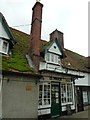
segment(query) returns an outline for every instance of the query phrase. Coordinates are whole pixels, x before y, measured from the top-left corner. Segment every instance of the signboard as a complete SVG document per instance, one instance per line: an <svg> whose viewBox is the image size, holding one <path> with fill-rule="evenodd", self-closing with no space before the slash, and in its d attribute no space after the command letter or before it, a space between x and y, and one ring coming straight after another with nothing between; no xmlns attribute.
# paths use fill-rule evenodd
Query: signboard
<svg viewBox="0 0 90 120"><path fill-rule="evenodd" d="M26 86L26 91L31 91L32 90L32 86L30 85L28 86Z"/></svg>

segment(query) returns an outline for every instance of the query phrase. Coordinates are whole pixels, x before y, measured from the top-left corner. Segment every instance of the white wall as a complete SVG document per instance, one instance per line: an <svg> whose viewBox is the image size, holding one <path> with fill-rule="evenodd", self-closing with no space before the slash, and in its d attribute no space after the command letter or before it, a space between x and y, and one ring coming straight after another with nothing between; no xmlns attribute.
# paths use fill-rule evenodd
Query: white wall
<svg viewBox="0 0 90 120"><path fill-rule="evenodd" d="M56 43L54 42L51 47L50 46L49 52L55 53L59 55L63 55L62 54ZM55 45L56 48L54 48Z"/></svg>
<svg viewBox="0 0 90 120"><path fill-rule="evenodd" d="M0 37L3 37L9 39L9 37L4 28L0 20Z"/></svg>
<svg viewBox="0 0 90 120"><path fill-rule="evenodd" d="M22 81L18 80L20 81L15 81L11 80L7 82L7 80L3 80L2 96L2 117L5 118L37 118L38 101L38 85L34 83L36 82L28 82ZM28 86L31 86L31 90L26 90L27 85Z"/></svg>
<svg viewBox="0 0 90 120"><path fill-rule="evenodd" d="M79 78L76 80L75 81L75 85L78 86L90 86L90 74L88 73L83 73L83 72L80 74L86 76L83 78Z"/></svg>

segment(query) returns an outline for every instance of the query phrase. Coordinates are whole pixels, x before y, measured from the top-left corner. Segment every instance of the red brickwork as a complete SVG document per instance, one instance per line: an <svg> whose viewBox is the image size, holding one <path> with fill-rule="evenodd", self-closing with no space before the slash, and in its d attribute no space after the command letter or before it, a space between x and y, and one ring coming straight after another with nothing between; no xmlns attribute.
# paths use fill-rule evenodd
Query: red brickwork
<svg viewBox="0 0 90 120"><path fill-rule="evenodd" d="M32 9L33 11L32 16L31 31L31 35L30 46L29 53L31 56L33 62L36 68L38 68L39 64L40 52L40 46L41 34L41 30L42 16L42 10L43 6L40 2L36 2L36 3Z"/></svg>
<svg viewBox="0 0 90 120"><path fill-rule="evenodd" d="M50 40L54 40L56 37L58 39L62 47L63 48L64 48L64 44L63 33L59 31L57 29L51 33L50 36Z"/></svg>

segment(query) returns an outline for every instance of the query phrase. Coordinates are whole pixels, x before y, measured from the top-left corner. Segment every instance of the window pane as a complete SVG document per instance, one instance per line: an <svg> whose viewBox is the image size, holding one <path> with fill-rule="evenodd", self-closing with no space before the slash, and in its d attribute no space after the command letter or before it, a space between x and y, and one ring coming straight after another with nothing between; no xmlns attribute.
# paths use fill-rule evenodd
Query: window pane
<svg viewBox="0 0 90 120"><path fill-rule="evenodd" d="M47 53L46 56L46 61L50 61L50 53Z"/></svg>
<svg viewBox="0 0 90 120"><path fill-rule="evenodd" d="M2 48L3 52L7 53L5 52L7 52L8 43L4 41L3 43L3 47Z"/></svg>
<svg viewBox="0 0 90 120"><path fill-rule="evenodd" d="M62 84L61 87L61 97L62 103L65 103L72 102L73 95L72 92L73 94L72 87L72 83L68 83L70 84Z"/></svg>
<svg viewBox="0 0 90 120"><path fill-rule="evenodd" d="M2 51L2 41L0 39L0 51Z"/></svg>
<svg viewBox="0 0 90 120"><path fill-rule="evenodd" d="M55 62L54 59L54 54L51 54L51 62Z"/></svg>
<svg viewBox="0 0 90 120"><path fill-rule="evenodd" d="M87 91L83 91L83 102L86 103L88 102L88 96Z"/></svg>
<svg viewBox="0 0 90 120"><path fill-rule="evenodd" d="M42 84L44 85L39 85L39 105L49 105L50 103L50 84Z"/></svg>

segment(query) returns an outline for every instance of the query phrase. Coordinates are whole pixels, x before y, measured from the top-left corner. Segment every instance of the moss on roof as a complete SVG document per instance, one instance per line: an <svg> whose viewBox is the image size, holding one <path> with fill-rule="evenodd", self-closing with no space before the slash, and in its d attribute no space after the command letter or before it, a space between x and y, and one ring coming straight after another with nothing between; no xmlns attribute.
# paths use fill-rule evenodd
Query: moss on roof
<svg viewBox="0 0 90 120"><path fill-rule="evenodd" d="M3 56L2 59L2 69L5 70L12 71L13 70L25 72L29 71L33 72L33 69L29 67L26 57L26 54L28 49L28 45L30 38L30 36L29 35L22 32L14 29L12 28L10 28L11 31L13 35L17 42L14 46L14 48L12 50L12 54L11 55L6 57L7 56Z"/></svg>
<svg viewBox="0 0 90 120"><path fill-rule="evenodd" d="M10 28L11 31L13 35L17 42L14 46L13 50L12 48L12 53L11 55L6 57L7 56L3 56L2 59L2 69L6 71L15 71L26 72L30 72L34 73L34 71L28 64L26 57L27 52L29 47L28 44L29 46L30 35L24 33L20 31L16 30L12 28ZM62 60L63 67L70 68L68 69L78 70L82 71L89 72L89 70L86 66L87 62L86 59L87 58L76 53L69 50L65 49L65 51L64 51L66 56L67 57ZM45 50L46 46L47 46L52 42L48 42L41 40L41 49L40 49L41 51Z"/></svg>

